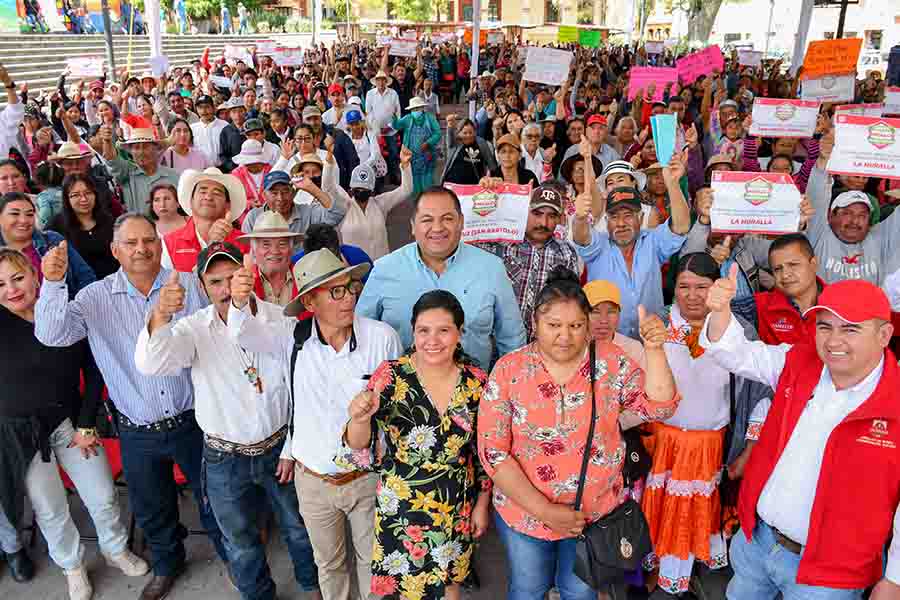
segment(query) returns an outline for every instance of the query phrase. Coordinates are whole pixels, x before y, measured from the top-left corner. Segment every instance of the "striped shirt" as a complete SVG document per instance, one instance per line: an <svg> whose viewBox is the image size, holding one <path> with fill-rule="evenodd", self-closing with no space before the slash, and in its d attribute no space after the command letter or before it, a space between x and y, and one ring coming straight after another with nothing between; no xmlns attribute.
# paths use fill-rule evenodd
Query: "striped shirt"
<svg viewBox="0 0 900 600"><path fill-rule="evenodd" d="M56 347L69 346L86 337L116 409L136 424L149 424L175 416L193 408L194 402L189 369L185 369L177 376L149 377L139 374L134 361L134 352L139 334L147 324L150 310L158 301L160 291L171 271L162 268L155 280L148 298L131 284L123 270L119 271L87 286L70 302L65 282L43 281L35 311L35 336L44 345ZM179 277L186 291L185 308L176 318L190 314L209 305L195 275L180 272Z"/></svg>

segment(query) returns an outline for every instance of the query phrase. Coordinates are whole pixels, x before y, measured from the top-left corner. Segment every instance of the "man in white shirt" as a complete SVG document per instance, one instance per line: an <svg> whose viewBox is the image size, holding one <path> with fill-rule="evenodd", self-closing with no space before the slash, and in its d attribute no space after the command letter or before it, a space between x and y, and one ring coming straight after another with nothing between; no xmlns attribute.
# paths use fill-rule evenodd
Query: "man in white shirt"
<svg viewBox="0 0 900 600"><path fill-rule="evenodd" d="M200 118L199 122L191 124L194 140L194 145L201 150L214 161L216 166L221 166L220 151L220 138L222 130L227 126L227 122L216 117L213 99L209 96L204 95L197 99L194 106L197 113Z"/></svg>
<svg viewBox="0 0 900 600"><path fill-rule="evenodd" d="M875 585L871 600L900 599L900 522L896 513L900 497L900 413L896 399L900 373L895 356L887 349L893 330L888 299L879 288L863 280L843 280L825 288L815 305L805 311L816 319L815 344L775 345L748 341L729 307L737 288L737 265L733 265L728 277L720 279L710 288L707 303L711 311L700 337L700 343L719 365L738 375L763 382L777 390L759 438L746 465L738 503L738 513L744 535L735 535L730 552L735 574L727 589L728 600L774 599L780 593L786 600L812 598L832 600L859 599L864 588ZM882 564L883 550L894 529L885 571Z"/></svg>
<svg viewBox="0 0 900 600"><path fill-rule="evenodd" d="M328 126L337 128L345 132L347 131L347 123L345 118L346 106L346 97L344 89L342 85L338 83L332 83L328 89L328 93L332 106L322 114L322 123Z"/></svg>
<svg viewBox="0 0 900 600"><path fill-rule="evenodd" d="M135 364L141 374L161 377L177 375L189 368L195 395L196 420L204 434L205 492L224 536L232 579L245 600L265 600L275 597L275 586L266 559L266 552L258 524L259 498L266 497L270 509L277 514L278 525L294 565L295 576L302 589L318 595L318 580L309 537L299 513L297 497L293 488L294 465L290 453L291 393L285 370L287 356L251 352L230 340L227 325L233 275L247 259L235 245L217 241L200 252L196 269L211 305L173 323L172 316L183 309L185 292L174 270L161 291L160 298L136 343ZM282 316L279 306L253 300L249 310L263 322L278 322Z"/></svg>
<svg viewBox="0 0 900 600"><path fill-rule="evenodd" d="M361 279L369 270L369 263L349 267L328 250L323 249L307 254L295 264L293 271L298 291L279 321L269 321L251 313L248 307L254 283L253 271L245 266L232 279L228 326L232 339L249 352L271 354L287 361L295 398L302 402L295 413L292 455L296 461L296 485L300 511L308 530L319 575L319 582L324 600L349 600L351 596L349 567L346 548L349 536L354 547L359 598L368 598L370 588L374 514L378 478L372 472L343 470L335 464L352 397L367 387L370 374L384 361L398 357L402 351L399 335L387 324L354 315L356 300L362 288ZM297 322L296 316L305 309L314 314L312 319ZM349 520L350 532L344 525Z"/></svg>
<svg viewBox="0 0 900 600"><path fill-rule="evenodd" d="M391 125L394 117L401 118L401 109L399 96L393 88L388 87L388 75L383 71L378 71L375 78L375 87L369 90L365 97L366 119L370 131L384 137L388 150L388 169L396 169L399 159L399 143L397 139L396 132Z"/></svg>

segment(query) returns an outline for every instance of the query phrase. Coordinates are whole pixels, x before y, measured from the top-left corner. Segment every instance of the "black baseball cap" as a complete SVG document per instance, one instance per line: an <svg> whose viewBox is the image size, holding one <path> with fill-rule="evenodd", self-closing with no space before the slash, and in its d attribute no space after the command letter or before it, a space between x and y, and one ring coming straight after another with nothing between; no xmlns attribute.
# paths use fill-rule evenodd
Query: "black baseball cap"
<svg viewBox="0 0 900 600"><path fill-rule="evenodd" d="M215 104L211 96L207 95L200 95L194 103L195 107L203 104L207 104L213 107Z"/></svg>
<svg viewBox="0 0 900 600"><path fill-rule="evenodd" d="M199 253L196 267L198 276L202 276L212 263L219 258L226 258L239 265L243 265L243 254L241 250L234 245L228 242L214 242L210 244Z"/></svg>
<svg viewBox="0 0 900 600"><path fill-rule="evenodd" d="M618 187L611 190L607 197L607 204L606 211L610 212L621 206L628 206L637 210L641 210L641 195L637 188L631 187Z"/></svg>

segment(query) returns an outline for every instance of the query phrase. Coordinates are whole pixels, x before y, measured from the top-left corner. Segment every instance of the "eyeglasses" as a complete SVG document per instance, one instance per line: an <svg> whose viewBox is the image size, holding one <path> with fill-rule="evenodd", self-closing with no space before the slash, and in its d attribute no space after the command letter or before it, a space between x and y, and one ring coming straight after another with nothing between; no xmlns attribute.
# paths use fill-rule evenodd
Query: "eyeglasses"
<svg viewBox="0 0 900 600"><path fill-rule="evenodd" d="M85 191L87 192L82 192L70 193L69 196L70 199L86 199L95 198L95 193L90 191Z"/></svg>
<svg viewBox="0 0 900 600"><path fill-rule="evenodd" d="M313 136L296 136L295 139L297 141L304 142L308 142L313 140Z"/></svg>
<svg viewBox="0 0 900 600"><path fill-rule="evenodd" d="M610 114L612 112L608 110L604 111L598 111L595 113L603 116L606 116Z"/></svg>
<svg viewBox="0 0 900 600"><path fill-rule="evenodd" d="M541 135L537 134L530 134L525 136L526 139L540 139L541 137Z"/></svg>
<svg viewBox="0 0 900 600"><path fill-rule="evenodd" d="M323 290L328 289L332 300L339 301L343 299L348 292L358 297L364 287L361 281L353 280L346 285L329 288L318 288Z"/></svg>

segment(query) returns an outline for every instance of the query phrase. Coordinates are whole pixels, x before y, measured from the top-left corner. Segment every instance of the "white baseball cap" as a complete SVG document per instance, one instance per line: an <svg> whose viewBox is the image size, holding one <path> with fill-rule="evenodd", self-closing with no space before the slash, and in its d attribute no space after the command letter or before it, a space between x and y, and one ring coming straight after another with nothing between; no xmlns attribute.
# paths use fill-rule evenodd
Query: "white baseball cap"
<svg viewBox="0 0 900 600"><path fill-rule="evenodd" d="M841 193L834 199L831 205L831 213L838 209L846 207L856 203L864 203L870 211L872 210L872 205L869 197L865 192L854 190Z"/></svg>

